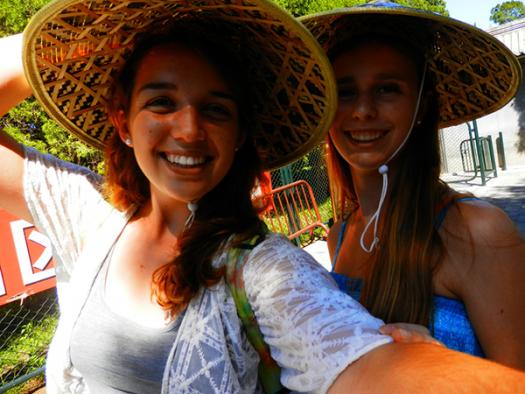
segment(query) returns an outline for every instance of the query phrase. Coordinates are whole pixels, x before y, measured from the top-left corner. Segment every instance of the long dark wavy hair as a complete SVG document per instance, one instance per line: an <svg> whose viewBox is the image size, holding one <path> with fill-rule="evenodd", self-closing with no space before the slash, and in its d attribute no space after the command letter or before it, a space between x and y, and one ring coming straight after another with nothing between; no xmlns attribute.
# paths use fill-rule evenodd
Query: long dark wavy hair
<svg viewBox="0 0 525 394"><path fill-rule="evenodd" d="M406 144L396 156L398 171L390 179L390 198L383 210L379 232L380 243L371 256L372 266L365 283L360 301L371 313L387 322L406 322L427 325L431 324L433 288L432 277L442 262L445 250L435 225L436 209L451 189L439 179L441 162L438 135L439 106L432 76L427 72L423 86L422 99L425 103L420 123L415 126ZM355 191L349 165L337 151L329 135L327 149L329 180L340 219L358 210L359 204ZM332 61L344 51L368 42L377 42L392 46L413 61L419 71L425 68L424 53L399 37L378 35L369 35L353 39L340 45L329 54Z"/></svg>
<svg viewBox="0 0 525 394"><path fill-rule="evenodd" d="M199 200L199 205L193 225L184 231L174 246L180 252L173 261L157 269L152 277L152 294L166 311L175 314L184 308L201 287L208 287L217 283L223 275L223 269L212 267L213 258L225 241L235 234L234 246L255 235L264 233L264 228L251 201L251 192L257 178L261 178L262 170L261 161L255 147L251 131L254 121L249 80L242 69L242 64L236 61L235 53L227 46L228 38L220 36L220 32L201 31L180 24L160 32L146 33L138 39L131 54L115 80L108 111L115 127L119 127L117 113L121 111L128 112L136 71L142 59L155 46L174 43L181 44L196 51L207 59L218 71L232 91L239 115L239 128L244 138L244 143L236 153L231 169L216 187ZM118 209L125 210L142 205L150 199L149 182L138 166L132 149L126 146L115 131L105 151L106 168L105 191L109 199Z"/></svg>

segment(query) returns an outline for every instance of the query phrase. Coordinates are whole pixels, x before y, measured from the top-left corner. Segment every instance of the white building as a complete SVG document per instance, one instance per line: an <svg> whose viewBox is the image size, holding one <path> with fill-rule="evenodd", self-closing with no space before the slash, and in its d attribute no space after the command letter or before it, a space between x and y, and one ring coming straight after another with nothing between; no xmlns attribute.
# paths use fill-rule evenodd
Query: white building
<svg viewBox="0 0 525 394"><path fill-rule="evenodd" d="M477 123L480 136L485 136L492 135L493 141L497 137L499 132L502 132L505 149L506 159L508 166L525 165L525 152L519 153L516 145L519 139L519 134L520 126L519 121L520 109L515 104L515 100L512 100L509 104L495 113L488 115L477 120ZM504 43L518 58L525 70L525 19L521 19L485 30L490 34L494 36ZM525 132L525 108L521 108L522 116L521 120L523 132ZM525 95L525 85L523 81L518 94Z"/></svg>

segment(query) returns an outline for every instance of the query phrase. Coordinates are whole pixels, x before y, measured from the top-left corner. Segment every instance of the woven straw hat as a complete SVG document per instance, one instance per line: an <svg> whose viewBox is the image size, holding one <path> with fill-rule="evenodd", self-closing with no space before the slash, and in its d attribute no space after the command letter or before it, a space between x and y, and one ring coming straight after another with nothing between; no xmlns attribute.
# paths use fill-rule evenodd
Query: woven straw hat
<svg viewBox="0 0 525 394"><path fill-rule="evenodd" d="M364 5L334 10L300 18L301 22L309 29L328 53L333 49L355 36L364 36L368 34L385 34L403 39L420 49L426 55L427 73L432 73L439 99L440 127L446 127L459 124L482 116L495 111L503 106L514 97L521 80L521 68L517 59L509 49L493 36L471 25L433 13L403 6L391 2L375 1Z"/></svg>
<svg viewBox="0 0 525 394"><path fill-rule="evenodd" d="M199 29L212 28L223 32L239 54L239 60L251 78L257 111L254 129L255 142L266 169L272 169L299 158L321 141L332 120L335 110L336 90L330 65L321 47L304 26L269 0L237 0L229 1L207 0L60 0L50 3L33 17L24 33L24 54L26 75L37 98L52 117L65 128L93 146L102 148L114 131L106 113L106 106L112 81L132 49L134 39L139 33L168 26L172 23L183 22Z"/></svg>

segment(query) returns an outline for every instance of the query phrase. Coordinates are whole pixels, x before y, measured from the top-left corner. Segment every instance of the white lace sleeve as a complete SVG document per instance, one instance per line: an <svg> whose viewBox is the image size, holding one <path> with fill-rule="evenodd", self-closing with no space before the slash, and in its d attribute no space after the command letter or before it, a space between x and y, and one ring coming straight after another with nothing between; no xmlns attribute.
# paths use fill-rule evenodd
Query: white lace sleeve
<svg viewBox="0 0 525 394"><path fill-rule="evenodd" d="M357 302L339 290L327 271L316 262L309 254L294 246L285 237L272 235L253 250L244 270L245 285L247 294L266 342L270 347L272 355L282 368L281 382L289 389L302 392L325 393L339 374L351 363L367 352L380 345L391 342L391 338L380 334L377 330L384 322L373 317Z"/></svg>
<svg viewBox="0 0 525 394"><path fill-rule="evenodd" d="M25 154L24 187L25 197L34 222L35 226L49 238L53 247L53 254L58 261L57 270L57 276L60 280L61 273L68 277L83 246L86 234L94 231L90 228L101 224L100 219L112 209L102 197L98 189L101 180L99 176L85 168L62 161L50 155L45 155L26 147Z"/></svg>

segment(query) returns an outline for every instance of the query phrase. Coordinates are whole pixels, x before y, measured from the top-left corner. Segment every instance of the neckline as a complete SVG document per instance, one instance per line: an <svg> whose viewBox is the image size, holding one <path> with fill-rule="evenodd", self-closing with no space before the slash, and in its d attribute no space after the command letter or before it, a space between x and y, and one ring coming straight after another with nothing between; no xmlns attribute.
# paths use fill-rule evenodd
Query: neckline
<svg viewBox="0 0 525 394"><path fill-rule="evenodd" d="M131 325L137 329L146 330L154 332L166 332L172 330L175 326L179 325L181 319L184 314L185 309L180 312L174 319L172 319L163 326L154 326L144 325L114 310L107 301L106 293L107 277L109 269L118 238L117 238L104 261L101 269L97 275L101 275L100 282L101 280L101 300L108 312L114 317L125 322L127 325Z"/></svg>

